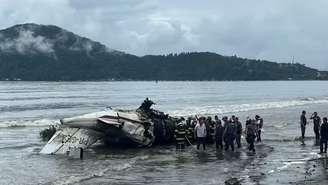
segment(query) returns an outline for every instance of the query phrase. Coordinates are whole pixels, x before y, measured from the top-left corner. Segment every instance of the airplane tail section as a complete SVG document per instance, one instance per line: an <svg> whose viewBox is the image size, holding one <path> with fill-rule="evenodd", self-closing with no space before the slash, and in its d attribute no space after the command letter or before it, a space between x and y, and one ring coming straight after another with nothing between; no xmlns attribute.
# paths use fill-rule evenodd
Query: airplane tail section
<svg viewBox="0 0 328 185"><path fill-rule="evenodd" d="M56 131L56 132L40 152L40 153L45 154L65 154L69 152L71 150L80 148L84 149L87 148L96 142L103 137L105 137L103 133L88 129L75 128L65 127L67 128L62 128Z"/></svg>

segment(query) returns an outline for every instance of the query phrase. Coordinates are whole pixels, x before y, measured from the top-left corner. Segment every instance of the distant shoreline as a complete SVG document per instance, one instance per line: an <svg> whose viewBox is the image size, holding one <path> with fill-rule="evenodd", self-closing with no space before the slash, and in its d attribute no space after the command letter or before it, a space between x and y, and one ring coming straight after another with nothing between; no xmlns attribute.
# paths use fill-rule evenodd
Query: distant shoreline
<svg viewBox="0 0 328 185"><path fill-rule="evenodd" d="M68 81L61 80L55 81L57 80L0 80L0 82L152 82L156 83L163 82L292 82L311 81L315 81L313 82L322 81L328 81L328 80L315 80L312 79L308 80L157 80L159 81L153 80L66 80Z"/></svg>

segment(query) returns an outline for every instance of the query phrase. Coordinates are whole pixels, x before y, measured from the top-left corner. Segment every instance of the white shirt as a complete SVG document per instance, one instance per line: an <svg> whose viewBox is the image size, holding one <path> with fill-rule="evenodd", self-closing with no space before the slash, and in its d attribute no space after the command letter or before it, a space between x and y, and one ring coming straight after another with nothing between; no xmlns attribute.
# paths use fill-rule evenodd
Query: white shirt
<svg viewBox="0 0 328 185"><path fill-rule="evenodd" d="M205 124L200 125L199 123L195 126L195 130L197 137L206 137L206 128Z"/></svg>

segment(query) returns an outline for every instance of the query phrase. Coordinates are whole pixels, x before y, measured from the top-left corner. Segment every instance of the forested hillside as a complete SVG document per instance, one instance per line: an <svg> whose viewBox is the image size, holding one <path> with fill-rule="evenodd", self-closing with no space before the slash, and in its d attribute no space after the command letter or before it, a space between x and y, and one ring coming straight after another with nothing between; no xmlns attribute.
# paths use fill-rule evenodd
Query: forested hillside
<svg viewBox="0 0 328 185"><path fill-rule="evenodd" d="M111 49L104 45L55 26L49 25L23 24L11 27L0 31L0 80L55 81L96 80L168 80L172 81L183 80L297 80L324 80L328 79L327 72L319 71L300 64L280 63L226 56L207 52L198 52L175 54L161 55L155 56L151 55L140 57Z"/></svg>

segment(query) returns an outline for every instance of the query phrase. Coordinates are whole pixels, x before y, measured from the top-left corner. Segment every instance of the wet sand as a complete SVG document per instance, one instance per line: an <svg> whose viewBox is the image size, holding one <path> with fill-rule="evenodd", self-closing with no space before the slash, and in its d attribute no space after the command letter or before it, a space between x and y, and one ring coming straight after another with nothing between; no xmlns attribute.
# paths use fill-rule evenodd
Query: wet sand
<svg viewBox="0 0 328 185"><path fill-rule="evenodd" d="M267 144L256 144L256 153L250 152L246 149L246 143L243 143L244 147L233 152L216 149L213 145L209 145L206 151L197 151L190 146L183 150L177 151L174 146L164 146L141 150L139 149L110 149L101 147L95 148L86 153L86 161L91 160L96 157L99 161L111 159L125 162L117 167L104 168L103 170L94 170L87 174L70 177L63 181L61 177L54 182L61 184L109 184L117 185L128 184L223 184L230 179L235 178L242 184L325 184L327 182L327 168L328 164L326 156L320 156L313 152L311 158L306 154L306 158L291 157L292 153L285 155L277 155L275 149ZM299 145L306 152L309 148L317 149L313 146ZM130 155L135 156L125 160L123 159ZM294 145L299 142L296 141L291 143ZM70 160L80 161L77 158ZM48 184L54 184L49 182Z"/></svg>

